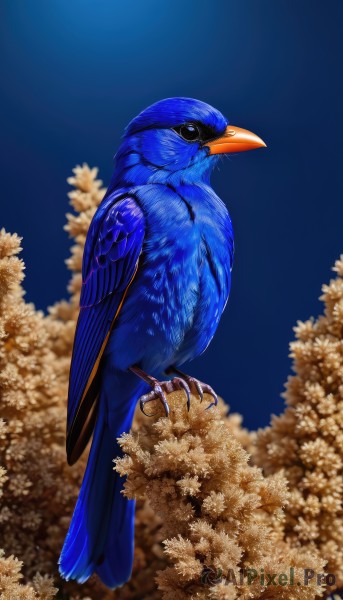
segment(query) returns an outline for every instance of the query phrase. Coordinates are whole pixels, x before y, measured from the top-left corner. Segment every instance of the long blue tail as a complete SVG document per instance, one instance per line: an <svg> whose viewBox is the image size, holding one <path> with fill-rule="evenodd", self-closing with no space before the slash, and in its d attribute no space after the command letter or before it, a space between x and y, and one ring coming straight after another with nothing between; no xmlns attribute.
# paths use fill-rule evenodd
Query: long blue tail
<svg viewBox="0 0 343 600"><path fill-rule="evenodd" d="M59 561L61 575L67 579L74 579L81 583L85 582L95 571L107 587L112 588L120 586L130 578L132 568L134 545L134 501L126 499L121 492L123 488L123 479L113 471L113 458L122 454L116 440L122 432L130 430L137 397L141 388L138 384L130 385L117 379L115 395L118 399L111 402L107 391L108 381L103 382L99 404L99 410L89 457L84 477L77 502ZM110 387L113 391L114 378L112 374Z"/></svg>

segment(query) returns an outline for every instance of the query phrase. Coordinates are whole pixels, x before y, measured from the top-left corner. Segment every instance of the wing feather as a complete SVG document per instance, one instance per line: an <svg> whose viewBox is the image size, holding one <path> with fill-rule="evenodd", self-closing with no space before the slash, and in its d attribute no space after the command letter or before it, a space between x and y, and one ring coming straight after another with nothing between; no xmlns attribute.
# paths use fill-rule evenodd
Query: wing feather
<svg viewBox="0 0 343 600"><path fill-rule="evenodd" d="M75 334L69 382L67 430L67 453L68 461L71 465L77 460L85 447L92 432L96 415L96 405L99 392L99 375L101 367L101 358L110 334L127 292L137 270L144 237L144 215L132 196L121 198L110 196L103 201L93 219L86 241L83 263L83 281L80 302L80 311Z"/></svg>

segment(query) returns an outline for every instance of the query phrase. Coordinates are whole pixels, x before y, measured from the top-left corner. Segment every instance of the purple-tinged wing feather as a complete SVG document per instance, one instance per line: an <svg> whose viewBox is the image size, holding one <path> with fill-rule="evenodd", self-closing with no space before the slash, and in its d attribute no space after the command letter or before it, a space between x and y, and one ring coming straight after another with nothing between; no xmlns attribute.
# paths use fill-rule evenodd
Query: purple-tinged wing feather
<svg viewBox="0 0 343 600"><path fill-rule="evenodd" d="M93 219L86 241L83 264L83 281L80 300L80 311L75 335L69 382L67 432L67 449L68 459L71 464L79 457L89 438L94 422L92 414L98 393L98 377L100 360L113 325L126 293L136 271L144 237L144 217L140 208L132 197L118 199L110 197L103 201Z"/></svg>

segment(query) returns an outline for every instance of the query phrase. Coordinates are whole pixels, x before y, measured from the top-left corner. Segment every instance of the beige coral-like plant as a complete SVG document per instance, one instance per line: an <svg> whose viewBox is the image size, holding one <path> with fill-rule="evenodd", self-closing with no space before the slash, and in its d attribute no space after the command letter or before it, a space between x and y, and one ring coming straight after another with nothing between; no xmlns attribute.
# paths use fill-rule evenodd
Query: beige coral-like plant
<svg viewBox="0 0 343 600"><path fill-rule="evenodd" d="M121 438L126 455L116 466L127 475L126 494L137 497L136 522L136 547L132 578L125 586L113 592L105 589L94 576L83 586L61 580L57 570L57 561L81 482L86 456L73 468L67 467L65 456L65 428L68 375L81 286L81 266L84 243L91 219L104 194L96 169L83 165L75 168L69 182L74 187L69 194L73 212L68 215L66 228L74 242L67 264L72 273L69 289L70 298L54 305L46 316L25 301L22 285L25 264L19 259L20 237L0 232L0 519L1 544L6 552L0 556L0 597L5 600L28 599L50 600L55 594L68 600L147 600L189 598L231 599L316 598L324 589L313 579L308 586L268 585L266 574L286 574L294 565L294 578L303 581L304 568L321 574L328 559L326 570L337 574L337 586L342 584L342 513L340 503L342 496L342 398L343 258L336 263L337 278L322 290L327 312L317 320L298 325L296 342L291 345L297 374L290 379L286 393L287 407L283 416L274 418L271 427L257 435L242 429L240 415L229 415L223 402L207 412L194 396L190 412L186 412L184 398L177 394L170 398L172 410L170 421L162 416L149 419L138 413L131 433ZM258 571L250 586L246 578L241 581L241 569L249 567ZM253 454L253 460L263 471L253 465L246 451Z"/></svg>
<svg viewBox="0 0 343 600"><path fill-rule="evenodd" d="M256 463L263 467L266 473L276 473L282 470L287 478L291 492L290 501L286 510L285 536L296 547L311 548L316 547L327 561L327 571L335 575L337 589L343 586L343 372L343 255L333 268L337 275L328 285L324 285L321 298L325 307L324 316L298 323L295 329L296 339L290 346L295 374L289 378L284 396L287 404L284 414L272 418L271 426L259 432L254 457Z"/></svg>
<svg viewBox="0 0 343 600"><path fill-rule="evenodd" d="M119 438L125 456L116 461L116 470L122 475L126 475L125 493L128 497L142 499L147 497L152 509L161 519L164 551L168 560L165 568L158 573L156 580L163 600L185 600L189 598L247 599L252 598L309 599L320 595L321 588L315 585L298 585L293 588L284 584L271 588L261 583L261 574L286 574L293 567L296 581L303 582L303 568L312 568L317 572L323 572L324 562L315 551L295 551L284 542L277 528L273 528L274 521L282 519L282 507L288 496L285 481L281 474L265 478L261 470L248 464L249 456L242 446L232 435L223 408L207 410L197 397L193 397L189 413L182 392L176 392L168 397L171 408L170 417L158 416L146 421L134 431ZM256 578L249 582L246 577L241 583L240 572L251 569L256 571Z"/></svg>

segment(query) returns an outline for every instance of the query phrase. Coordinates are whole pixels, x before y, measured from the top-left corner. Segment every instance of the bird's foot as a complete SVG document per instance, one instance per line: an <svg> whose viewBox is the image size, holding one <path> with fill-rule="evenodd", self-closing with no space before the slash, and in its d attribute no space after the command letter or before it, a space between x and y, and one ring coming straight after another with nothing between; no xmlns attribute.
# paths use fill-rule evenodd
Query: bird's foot
<svg viewBox="0 0 343 600"><path fill-rule="evenodd" d="M213 406L217 406L218 402L218 398L215 392L212 387L207 384L202 382L194 377L184 373L178 369L172 367L166 371L169 373L175 373L182 377L183 381L187 383L189 388L199 396L201 403L205 394L212 396L213 400L206 410Z"/></svg>
<svg viewBox="0 0 343 600"><path fill-rule="evenodd" d="M158 400L162 403L167 417L170 411L166 396L175 391L184 390L186 397L188 411L190 408L190 397L191 393L189 385L183 378L178 376L173 378L172 380L164 381L160 382L153 377L144 372L140 367L134 365L129 369L151 386L152 391L144 395L139 399L141 411L147 416L153 416L156 414L147 414L145 411L145 405L151 402Z"/></svg>
<svg viewBox="0 0 343 600"><path fill-rule="evenodd" d="M213 406L217 406L218 402L218 398L217 395L211 386L191 376L189 376L186 381L192 389L196 391L200 398L200 402L202 402L204 394L208 394L213 398L213 402L211 402L207 409L211 408Z"/></svg>
<svg viewBox="0 0 343 600"><path fill-rule="evenodd" d="M181 377L176 377L171 380L159 382L160 381L155 380L149 384L152 386L152 391L142 396L139 401L140 403L140 408L144 415L149 416L153 416L157 413L149 414L145 412L145 406L149 403L158 400L162 403L167 417L170 411L166 396L168 394L178 390L184 390L186 395L188 411L190 407L190 394L191 394L189 386Z"/></svg>

